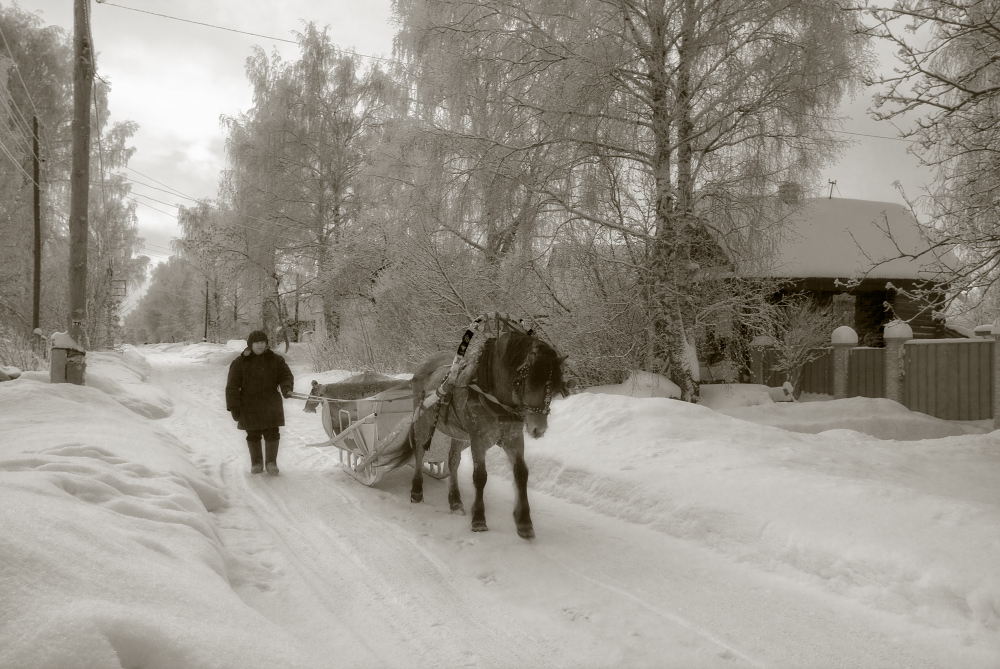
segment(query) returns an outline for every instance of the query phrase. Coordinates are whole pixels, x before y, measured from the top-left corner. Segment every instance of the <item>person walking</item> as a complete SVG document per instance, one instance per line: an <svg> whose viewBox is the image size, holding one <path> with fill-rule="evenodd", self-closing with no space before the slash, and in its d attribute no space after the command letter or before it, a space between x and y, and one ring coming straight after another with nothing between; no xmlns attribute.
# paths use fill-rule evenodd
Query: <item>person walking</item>
<svg viewBox="0 0 1000 669"><path fill-rule="evenodd" d="M279 473L276 461L280 436L280 427L284 426L284 416L282 396L288 399L293 389L294 377L283 357L269 349L268 337L263 331L255 330L247 338L247 347L230 365L226 388L226 407L237 423L237 427L247 432L246 440L249 448L252 474L261 473L266 468L268 474L275 475ZM261 441L263 437L265 450L262 455Z"/></svg>

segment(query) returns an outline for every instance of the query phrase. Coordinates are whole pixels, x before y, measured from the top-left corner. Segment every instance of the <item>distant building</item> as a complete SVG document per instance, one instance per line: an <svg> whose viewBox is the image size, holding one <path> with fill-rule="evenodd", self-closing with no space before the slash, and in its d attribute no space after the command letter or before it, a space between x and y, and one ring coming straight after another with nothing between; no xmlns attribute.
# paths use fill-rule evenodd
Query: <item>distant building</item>
<svg viewBox="0 0 1000 669"><path fill-rule="evenodd" d="M774 249L773 261L769 268L756 270L749 275L766 276L787 280L783 293L807 293L813 295L820 305L828 305L841 314L841 322L854 328L862 345L881 345L883 325L894 318L908 321L916 338L939 338L958 335L947 330L943 319L934 313L943 298L949 276L941 268L955 266L955 258L947 248L928 251L929 244L920 225L902 204L850 199L806 198L791 203L786 225Z"/></svg>

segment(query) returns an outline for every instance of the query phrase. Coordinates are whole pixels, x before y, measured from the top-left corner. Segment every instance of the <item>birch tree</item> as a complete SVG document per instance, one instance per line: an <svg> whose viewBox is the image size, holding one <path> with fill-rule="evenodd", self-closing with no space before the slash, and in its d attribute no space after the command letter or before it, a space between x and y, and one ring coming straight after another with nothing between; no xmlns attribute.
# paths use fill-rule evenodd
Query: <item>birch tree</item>
<svg viewBox="0 0 1000 669"><path fill-rule="evenodd" d="M605 228L614 244L630 238L643 245L639 267L645 310L651 315L646 359L680 386L685 400L698 401L695 329L719 295L720 283L765 224L766 208L753 205L787 180L809 185L817 167L837 151L834 114L840 99L860 78L868 62L856 12L845 11L848 3L818 3L801 0L669 0L655 3L626 0L499 1L397 0L393 7L401 23L400 51L417 73L418 84L436 93L436 111L423 114L458 137L467 131L466 101L472 81L483 68L500 68L508 85L478 91L479 104L520 113L523 132L479 138L518 157L546 148L544 176L523 186L558 206L564 220ZM611 202L631 205L615 219ZM740 208L737 216L719 215Z"/></svg>
<svg viewBox="0 0 1000 669"><path fill-rule="evenodd" d="M264 320L273 324L280 309L282 278L299 272L306 277L305 290L323 296L327 329L334 337L340 328L336 304L345 291L341 281L345 255L339 248L349 227L357 224L361 208L357 196L361 171L367 160L369 146L385 119L388 99L394 94L392 80L378 67L363 67L359 58L334 46L326 33L310 23L299 37L301 58L288 63L257 48L247 62L247 74L254 91L254 106L247 113L223 120L229 134L227 145L230 167L223 189L236 212L244 216L246 260L259 267L269 286L265 304L271 304Z"/></svg>

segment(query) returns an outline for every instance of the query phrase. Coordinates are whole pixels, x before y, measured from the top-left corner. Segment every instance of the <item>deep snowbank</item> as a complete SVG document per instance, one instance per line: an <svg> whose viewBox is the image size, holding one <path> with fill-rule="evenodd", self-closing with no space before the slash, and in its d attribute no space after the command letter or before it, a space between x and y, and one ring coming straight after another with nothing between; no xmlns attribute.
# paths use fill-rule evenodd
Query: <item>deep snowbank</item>
<svg viewBox="0 0 1000 669"><path fill-rule="evenodd" d="M637 398L583 393L554 403L546 437L525 443L533 488L706 546L738 560L815 584L828 590L962 634L994 636L1000 628L1000 498L1000 437L994 434L914 442L888 442L858 435L851 420L839 421L845 433L800 434L741 421L701 406L660 398ZM492 453L492 472L504 473L501 453ZM926 428L926 417L912 413L913 432ZM835 416L838 402L827 402Z"/></svg>
<svg viewBox="0 0 1000 669"><path fill-rule="evenodd" d="M225 497L216 484L198 469L189 448L161 430L132 406L126 409L121 401L122 381L137 374L137 363L88 353L88 386L54 385L26 378L0 385L0 493L0 661L0 666L63 669L67 667L142 667L146 669L213 667L287 667L304 665L289 635L242 602L226 580L228 559L214 528L211 512L225 506Z"/></svg>
<svg viewBox="0 0 1000 669"><path fill-rule="evenodd" d="M130 410L146 418L159 419L172 415L173 403L163 390L149 383L151 370L148 362L135 347L127 346L123 354L111 352L87 352L85 386L99 390ZM27 372L22 375L23 379L48 383L50 376L48 370L39 372Z"/></svg>

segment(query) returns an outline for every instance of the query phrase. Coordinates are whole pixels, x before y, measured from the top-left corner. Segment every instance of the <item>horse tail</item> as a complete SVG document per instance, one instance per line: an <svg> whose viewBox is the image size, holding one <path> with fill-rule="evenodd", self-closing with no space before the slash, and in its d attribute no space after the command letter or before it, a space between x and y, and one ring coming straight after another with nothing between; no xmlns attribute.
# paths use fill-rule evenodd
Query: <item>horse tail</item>
<svg viewBox="0 0 1000 669"><path fill-rule="evenodd" d="M413 421L407 429L405 438L401 444L392 450L391 454L388 458L382 465L389 471L404 465L412 459L415 449L415 434Z"/></svg>

